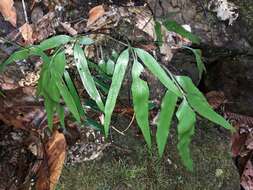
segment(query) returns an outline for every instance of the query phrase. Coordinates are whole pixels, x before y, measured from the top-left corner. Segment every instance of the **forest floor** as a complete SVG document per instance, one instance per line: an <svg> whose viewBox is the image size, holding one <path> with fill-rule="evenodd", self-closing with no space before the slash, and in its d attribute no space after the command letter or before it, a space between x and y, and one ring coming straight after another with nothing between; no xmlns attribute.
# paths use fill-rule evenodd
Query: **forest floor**
<svg viewBox="0 0 253 190"><path fill-rule="evenodd" d="M137 189L164 190L168 189L183 190L212 190L216 189L224 190L239 189L238 182L239 178L237 170L232 160L229 151L229 134L223 130L219 130L210 123L205 121L197 123L195 134L191 146L191 152L194 163L194 173L188 171L182 165L176 146L177 142L177 138L175 126L173 126L164 158L161 161L157 155L157 151L154 145L152 155L149 154L142 138L136 134L136 126L132 126L130 130L124 136L115 131L112 134L113 144L105 149L100 158L95 160L65 166L57 188L62 189L70 189L83 190L87 189L96 190L132 190ZM115 120L118 129L123 130L129 121L121 117Z"/></svg>
<svg viewBox="0 0 253 190"><path fill-rule="evenodd" d="M55 163L59 161L55 175L60 177L56 189L91 190L150 190L239 190L242 183L251 190L253 182L250 177L253 169L250 159L252 158L252 132L253 118L246 116L223 111L223 115L227 117L238 130L232 138L230 133L209 122L198 117L194 136L190 148L195 170L191 173L182 165L177 148L177 142L176 121L173 122L168 145L167 145L163 159L159 159L155 143L150 154L134 119L133 110L129 108L129 81L126 81L119 98L120 103L112 120L113 126L109 137L106 141L101 133L89 127L77 129L76 123L67 121L67 130L63 132L56 130L55 141L51 142L46 130L46 115L42 100L35 97L37 84L41 67L41 60L35 57L8 66L0 76L0 189L28 189L35 187L39 190L45 190L43 178L49 178L51 170L45 162L49 160ZM107 1L91 0L83 1L75 0L69 1L59 0L49 1L45 0L39 1L32 0L26 1L25 7L22 0L16 0L14 5L17 18L13 19L12 0L7 0L2 5L0 1L0 64L10 56L17 48L37 44L53 35L66 34L71 36L82 35L90 35L99 42L94 49L88 49L87 53L97 62L110 54L112 49L121 52L123 37L127 35L127 41L150 52L157 52L158 59L166 63L175 54L174 60L175 64L166 66L177 73L189 75L204 93L208 92L219 80L227 82L226 78L227 74L216 70L220 60L230 64L230 60L236 60L236 56L232 55L228 60L223 59L221 54L217 53L217 57L221 56L217 62L215 54L205 59L207 63L214 56L214 66L210 66L210 73L199 83L197 69L190 64L183 69L180 67L192 61L193 56L185 55L181 56L180 50L176 52L168 51L162 56L150 37L150 31L133 26L146 16L145 13L154 14L146 5L143 9L137 9L144 5L144 1ZM129 10L134 15L127 23L119 21L113 11L119 6ZM155 90L151 92L151 97L156 99L164 93L156 81L149 81ZM80 79L73 73L78 92L86 97L80 85ZM180 36L176 35L173 43L181 42L190 45L188 41ZM229 81L230 86L225 89L227 91L237 88L234 83ZM58 140L60 147L55 146L53 151L48 153L48 147L57 144ZM203 51L205 56L205 49L209 49L209 44L204 44ZM88 12L94 7L98 7L94 14ZM46 157L52 153L56 154L52 160ZM249 54L249 58L244 58L248 64L252 59ZM242 107L246 111L250 110L244 103ZM61 174L61 162L65 162ZM218 97L214 97L214 102L208 102L215 104ZM56 118L55 124L59 125L60 121ZM230 56L230 50L224 53ZM152 128L153 136L156 128ZM69 62L74 58L68 57ZM122 15L127 14L121 10ZM93 114L93 118L98 116ZM71 120L67 116L66 120ZM233 147L231 152L231 142ZM143 18L139 18L141 14Z"/></svg>

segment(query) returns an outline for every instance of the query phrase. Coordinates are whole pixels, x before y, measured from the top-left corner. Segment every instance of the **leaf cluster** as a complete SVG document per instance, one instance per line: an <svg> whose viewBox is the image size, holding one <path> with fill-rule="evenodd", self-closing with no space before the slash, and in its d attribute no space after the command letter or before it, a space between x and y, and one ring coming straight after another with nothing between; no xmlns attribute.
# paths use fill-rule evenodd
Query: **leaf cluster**
<svg viewBox="0 0 253 190"><path fill-rule="evenodd" d="M83 47L92 44L93 40L87 37L72 37L64 35L60 35L47 39L39 44L22 49L14 53L4 62L0 66L0 72L4 67L13 62L26 59L30 56L39 56L43 61L43 65L40 74L37 90L37 95L43 97L48 121L48 127L52 129L55 112L59 117L62 125L64 128L65 106L69 111L77 122L81 124L89 124L96 128L104 131L105 136L108 136L109 132L112 115L116 104L118 95L124 79L127 68L131 66L132 78L131 90L134 110L136 116L136 120L142 132L149 149L151 149L152 141L152 137L149 124L149 87L147 82L140 77L145 68L150 71L166 88L166 92L162 100L160 112L157 123L156 138L159 156L162 156L168 139L172 119L175 114L178 121L177 129L178 133L178 143L177 147L183 163L189 170L193 170L193 165L190 153L189 145L193 134L196 121L196 115L198 114L223 127L232 130L232 126L221 116L214 111L210 106L204 96L193 83L189 77L183 76L175 76L167 70L164 70L154 57L144 50L139 48L129 47L114 58L114 60L108 59L107 63L98 65L91 62L87 59L84 53ZM86 112L73 82L66 68L67 64L65 51L63 47L68 43L73 43L74 63L80 76L83 86L91 100L88 104L104 115L104 121L100 124L90 118L86 118ZM178 33L198 44L198 38L190 33L174 22L165 21L163 24L167 29ZM106 86L103 81L99 80L92 75L91 68L95 68L99 70L101 75L107 76L111 81L110 86ZM189 47L184 47L191 50L195 54L199 70L201 75L205 68L201 60L201 54L200 50L196 50ZM160 23L157 22L156 30L158 38L161 38L160 29ZM107 96L104 100L101 95L101 89ZM51 50L52 54L48 55L46 50Z"/></svg>

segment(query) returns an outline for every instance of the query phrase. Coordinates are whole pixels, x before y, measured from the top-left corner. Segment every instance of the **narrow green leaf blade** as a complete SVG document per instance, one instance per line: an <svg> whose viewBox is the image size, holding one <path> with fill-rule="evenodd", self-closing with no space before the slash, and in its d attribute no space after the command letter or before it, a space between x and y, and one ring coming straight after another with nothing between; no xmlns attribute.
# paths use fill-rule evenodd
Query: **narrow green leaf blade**
<svg viewBox="0 0 253 190"><path fill-rule="evenodd" d="M182 46L185 48L191 50L194 54L196 60L197 66L199 73L199 78L200 80L204 71L206 72L206 69L204 64L202 60L202 53L200 49L194 49L187 46Z"/></svg>
<svg viewBox="0 0 253 190"><path fill-rule="evenodd" d="M199 72L199 79L201 79L201 77L204 71L206 72L206 69L204 64L202 60L202 53L200 49L193 49L193 52L195 56L197 65Z"/></svg>
<svg viewBox="0 0 253 190"><path fill-rule="evenodd" d="M103 125L102 125L96 121L92 119L88 118L84 121L85 126L86 125L87 125L92 128L96 130L103 131Z"/></svg>
<svg viewBox="0 0 253 190"><path fill-rule="evenodd" d="M64 76L63 75L65 69L66 63L66 59L64 51L60 52L53 56L53 59L51 61L50 65L49 65L51 72L57 72L60 76Z"/></svg>
<svg viewBox="0 0 253 190"><path fill-rule="evenodd" d="M60 93L64 100L64 101L66 104L69 110L73 115L75 119L79 122L81 121L80 118L79 112L78 111L74 100L69 91L61 77L62 76L57 75L57 73L53 73L53 77L55 78L57 88L59 89Z"/></svg>
<svg viewBox="0 0 253 190"><path fill-rule="evenodd" d="M62 127L64 128L65 127L65 123L64 118L65 120L64 111L64 107L59 104L56 106L56 111L58 114L60 121Z"/></svg>
<svg viewBox="0 0 253 190"><path fill-rule="evenodd" d="M195 95L201 97L202 99L206 99L205 98L204 96L194 84L191 79L192 78L190 78L186 76L175 76L175 77L177 81L186 93L189 94Z"/></svg>
<svg viewBox="0 0 253 190"><path fill-rule="evenodd" d="M128 63L129 59L129 51L130 50L126 49L119 56L115 66L114 73L112 79L111 85L109 90L105 106L104 114L105 112L104 127L106 137L108 136L112 113L114 109L116 102L116 100L120 90L122 82L124 78Z"/></svg>
<svg viewBox="0 0 253 190"><path fill-rule="evenodd" d="M30 51L29 53L29 49L24 49L17 51L12 54L9 58L2 63L0 65L0 72L2 72L6 66L16 61L18 61L23 60L28 58Z"/></svg>
<svg viewBox="0 0 253 190"><path fill-rule="evenodd" d="M43 50L51 49L57 47L58 47L67 43L71 41L69 40L73 40L71 39L73 38L67 35L56 35L58 36L54 36L48 39L43 41L37 46L40 50L45 51Z"/></svg>
<svg viewBox="0 0 253 190"><path fill-rule="evenodd" d="M225 128L232 130L234 129L224 118L214 111L208 103L206 99L203 94L199 91L190 78L185 76L177 76L176 78L179 83L187 93L187 99L192 108L202 116L215 123L224 127Z"/></svg>
<svg viewBox="0 0 253 190"><path fill-rule="evenodd" d="M101 79L98 79L94 77L94 80L98 88L99 88L106 94L108 94L110 86L102 81Z"/></svg>
<svg viewBox="0 0 253 190"><path fill-rule="evenodd" d="M206 100L203 99L198 96L190 95L188 95L187 98L190 104L195 111L202 116L215 123L227 129L234 130L234 128L230 125L228 121L227 121L220 115L213 110Z"/></svg>
<svg viewBox="0 0 253 190"><path fill-rule="evenodd" d="M61 96L58 88L57 87L56 82L57 84L56 78L51 75L50 76L49 81L46 85L46 86L43 87L44 92L47 93L48 96L54 101L58 103L60 103L60 98Z"/></svg>
<svg viewBox="0 0 253 190"><path fill-rule="evenodd" d="M190 155L190 151L189 147L191 140L191 138L194 133L194 125L196 121L196 116L194 112L188 104L186 100L187 99L184 99L177 111L176 114L177 117L179 121L178 126L178 143L177 147L181 158L184 165L191 171L193 171L193 162Z"/></svg>
<svg viewBox="0 0 253 190"><path fill-rule="evenodd" d="M147 52L141 49L137 48L134 49L138 56L149 70L150 70L150 72L154 74L167 89L170 90L178 96L180 97L182 96L181 93L170 78L168 76L166 73L159 64L154 58L153 56L152 56Z"/></svg>
<svg viewBox="0 0 253 190"><path fill-rule="evenodd" d="M176 105L178 98L175 94L170 91L167 91L162 101L161 106L161 111L159 115L157 126L156 139L158 147L158 152L160 157L162 157L167 141L171 124L172 116L173 116Z"/></svg>
<svg viewBox="0 0 253 190"><path fill-rule="evenodd" d="M108 59L106 63L106 74L111 75L112 75L114 70L115 64L113 60L109 59Z"/></svg>
<svg viewBox="0 0 253 190"><path fill-rule="evenodd" d="M43 69L49 66L51 59L51 58L47 56L39 46L31 46L29 49L31 55L38 56L42 58L43 62Z"/></svg>
<svg viewBox="0 0 253 190"><path fill-rule="evenodd" d="M151 139L148 115L149 117L149 90L147 82L143 81L139 77L143 69L142 65L136 60L135 59L132 69L132 76L133 80L131 88L133 99L134 110L136 115L136 119L139 126L143 134L145 140L150 150L151 148Z"/></svg>
<svg viewBox="0 0 253 190"><path fill-rule="evenodd" d="M48 77L48 78L43 84L43 88L51 99L59 103L60 101L60 94L59 89L58 89L56 84L58 79L54 77L53 76L54 73L57 73L57 77L58 76L62 77L64 70L65 70L66 60L64 52L60 52L60 53L55 54L51 60L51 61L47 70L51 72L47 75L44 75L44 77Z"/></svg>
<svg viewBox="0 0 253 190"><path fill-rule="evenodd" d="M80 115L82 118L85 114L85 112L82 106L80 98L77 92L73 82L72 81L69 74L67 70L65 70L64 74L64 78L66 82L68 88L74 100Z"/></svg>
<svg viewBox="0 0 253 190"><path fill-rule="evenodd" d="M77 44L75 44L74 51L75 65L76 63L77 68L83 84L86 90L89 95L97 104L101 111L104 111L104 105L102 101L101 97L96 87L95 83L91 74L88 67L88 64L83 51L81 47Z"/></svg>
<svg viewBox="0 0 253 190"><path fill-rule="evenodd" d="M56 105L54 101L52 100L45 94L44 97L44 104L47 116L48 125L49 129L52 129L53 125L53 121L54 111Z"/></svg>
<svg viewBox="0 0 253 190"><path fill-rule="evenodd" d="M188 39L194 43L199 44L200 42L200 41L199 37L195 35L188 31L183 27L175 21L173 20L168 20L167 18L167 20L163 22L163 24L167 29L168 30L176 33L179 34L184 37Z"/></svg>
<svg viewBox="0 0 253 190"><path fill-rule="evenodd" d="M84 106L86 109L90 109L95 112L100 113L100 110L97 105L95 101L91 99L89 99L85 101Z"/></svg>

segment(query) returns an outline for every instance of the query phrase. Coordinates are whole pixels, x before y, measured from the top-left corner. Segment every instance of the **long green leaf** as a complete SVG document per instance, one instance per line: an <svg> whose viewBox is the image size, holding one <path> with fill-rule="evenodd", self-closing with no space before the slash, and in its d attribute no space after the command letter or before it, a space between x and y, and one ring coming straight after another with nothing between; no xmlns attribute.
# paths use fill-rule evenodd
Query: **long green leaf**
<svg viewBox="0 0 253 190"><path fill-rule="evenodd" d="M59 104L56 106L56 110L58 114L60 121L62 127L64 128L65 127L65 123L64 118L65 120L64 111L64 107Z"/></svg>
<svg viewBox="0 0 253 190"><path fill-rule="evenodd" d="M69 110L73 115L75 119L79 122L81 121L80 118L80 116L76 106L75 102L64 82L61 77L61 76L56 73L53 73L53 77L55 78L56 84L57 87L60 92L61 96L63 97L64 101L66 104Z"/></svg>
<svg viewBox="0 0 253 190"><path fill-rule="evenodd" d="M119 93L121 86L127 67L129 60L129 51L130 50L126 49L119 56L115 66L114 73L112 79L111 85L109 90L105 106L104 114L105 113L104 123L104 127L106 138L108 135L109 131L109 127L111 120L112 113L114 109L116 102L117 97Z"/></svg>
<svg viewBox="0 0 253 190"><path fill-rule="evenodd" d="M32 46L29 48L30 54L31 55L38 56L42 58L43 64L43 68L48 67L50 63L51 59L51 58L47 56L39 46Z"/></svg>
<svg viewBox="0 0 253 190"><path fill-rule="evenodd" d="M163 22L163 25L168 29L166 30L172 31L188 39L194 43L199 44L200 42L200 41L199 37L195 35L188 31L183 27L175 21L173 20L167 20Z"/></svg>
<svg viewBox="0 0 253 190"><path fill-rule="evenodd" d="M190 50L194 53L197 65L197 66L199 73L199 78L200 80L204 71L206 72L206 69L204 64L202 60L202 53L200 49L194 49L187 46L184 46L182 47Z"/></svg>
<svg viewBox="0 0 253 190"><path fill-rule="evenodd" d="M48 39L41 42L37 47L41 49L43 51L45 50L54 48L65 44L71 41L69 40L72 40L72 37L65 35L57 35L59 36L54 36Z"/></svg>
<svg viewBox="0 0 253 190"><path fill-rule="evenodd" d="M227 129L229 129L233 131L234 129L224 118L213 110L210 106L206 100L204 100L198 96L190 95L189 96L188 94L187 99L192 107L196 112L202 116L215 123Z"/></svg>
<svg viewBox="0 0 253 190"><path fill-rule="evenodd" d="M137 123L141 130L143 134L145 140L149 148L150 150L151 148L151 137L150 132L148 114L149 116L149 101L148 103L149 97L149 90L147 82L140 79L140 75L144 68L143 67L137 60L135 60L132 69L132 79L133 79L131 88L132 92L134 109L136 116Z"/></svg>
<svg viewBox="0 0 253 190"><path fill-rule="evenodd" d="M103 125L102 125L96 121L92 119L88 118L84 121L85 126L86 125L87 125L92 128L96 130L103 131Z"/></svg>
<svg viewBox="0 0 253 190"><path fill-rule="evenodd" d="M50 73L48 69L43 67L42 68L39 75L40 75L40 79L39 77L36 93L36 95L39 96L42 94L43 90L43 85L46 84L45 80L48 80L49 82L49 78L46 77L49 77L44 75L49 75Z"/></svg>
<svg viewBox="0 0 253 190"><path fill-rule="evenodd" d="M114 70L115 64L113 60L112 59L108 59L106 63L106 74L111 75L112 75Z"/></svg>
<svg viewBox="0 0 253 190"><path fill-rule="evenodd" d="M66 59L64 51L60 52L55 55L54 55L52 59L49 67L50 67L51 72L56 72L61 76L63 76L63 74L65 70L66 63Z"/></svg>
<svg viewBox="0 0 253 190"><path fill-rule="evenodd" d="M186 100L187 99L184 99L176 113L176 115L179 121L177 128L178 128L178 143L177 147L181 158L184 165L191 171L193 171L193 162L190 155L190 151L189 146L191 141L191 137L194 133L194 125L196 121L196 116L194 112L188 104Z"/></svg>
<svg viewBox="0 0 253 190"><path fill-rule="evenodd" d="M60 103L60 99L61 95L59 89L57 87L56 82L57 84L57 80L51 73L49 80L49 81L46 86L46 88L44 85L43 89L45 93L47 93L48 96L54 101L58 103Z"/></svg>
<svg viewBox="0 0 253 190"><path fill-rule="evenodd" d="M94 80L98 88L102 90L105 94L108 94L110 86L107 84L102 81L104 80L98 79L94 77Z"/></svg>
<svg viewBox="0 0 253 190"><path fill-rule="evenodd" d="M86 109L90 109L95 112L100 113L100 110L97 105L96 102L90 99L89 99L84 102L84 106Z"/></svg>
<svg viewBox="0 0 253 190"><path fill-rule="evenodd" d="M67 70L65 70L64 74L64 78L66 82L68 88L74 100L80 115L82 118L85 114L85 112L82 106L80 98L77 92L73 82L72 81L69 74Z"/></svg>
<svg viewBox="0 0 253 190"><path fill-rule="evenodd" d="M160 157L162 157L168 137L171 124L172 117L175 109L178 98L175 94L168 90L165 95L162 101L161 106L161 111L159 115L157 126L156 139L158 147L158 152Z"/></svg>
<svg viewBox="0 0 253 190"><path fill-rule="evenodd" d="M28 58L30 51L29 53L29 49L23 49L18 51L17 51L12 54L9 58L2 63L0 65L0 72L2 72L6 66L14 62L23 60Z"/></svg>
<svg viewBox="0 0 253 190"><path fill-rule="evenodd" d="M149 70L150 70L150 72L154 74L166 88L176 94L176 95L181 97L182 96L180 92L173 82L168 76L166 73L159 64L154 58L153 56L152 56L147 52L141 49L137 48L134 49L138 56Z"/></svg>
<svg viewBox="0 0 253 190"><path fill-rule="evenodd" d="M58 79L54 77L53 76L54 73L57 73L57 76L62 76L64 72L66 63L66 60L64 52L60 52L60 53L55 54L51 60L48 70L50 71L50 76L47 76L50 78L48 82L43 85L44 91L46 91L49 97L56 102L60 103L60 94L59 89L58 89L56 84Z"/></svg>
<svg viewBox="0 0 253 190"><path fill-rule="evenodd" d="M49 70L48 68L50 64L51 60L51 58L49 57L41 50L36 46L33 46L29 48L30 54L31 55L38 56L42 58L43 63L42 68L40 72L40 77L38 81L37 90L36 92L37 96L40 96L45 88L43 90L43 86L42 83L45 83L45 78L47 78L48 82L49 82L50 76L51 75L45 76L43 75L47 75L46 70L49 72ZM45 85L47 89L47 87L45 84L44 87ZM49 83L46 83L48 85Z"/></svg>
<svg viewBox="0 0 253 190"><path fill-rule="evenodd" d="M97 104L101 111L104 111L104 105L102 101L101 97L97 89L94 81L89 70L86 58L82 49L78 44L75 44L74 51L75 65L76 63L77 68L83 84L86 90L89 95Z"/></svg>
<svg viewBox="0 0 253 190"><path fill-rule="evenodd" d="M51 74L49 69L44 69L46 70L42 70L40 74L39 82L38 83L37 94L40 95L45 95L43 96L47 95L48 98L49 96L47 90L49 89L47 89L50 83L51 78ZM39 91L41 92L38 92Z"/></svg>
<svg viewBox="0 0 253 190"><path fill-rule="evenodd" d="M199 91L190 78L185 76L177 76L176 78L179 83L187 93L187 99L192 108L202 116L219 125L223 126L223 127L228 129L233 130L233 128L224 118L214 111L208 103L206 99L203 94Z"/></svg>
<svg viewBox="0 0 253 190"><path fill-rule="evenodd" d="M56 104L53 100L51 100L45 93L44 96L44 105L46 110L48 125L49 129L52 129L53 125L53 121L54 111Z"/></svg>

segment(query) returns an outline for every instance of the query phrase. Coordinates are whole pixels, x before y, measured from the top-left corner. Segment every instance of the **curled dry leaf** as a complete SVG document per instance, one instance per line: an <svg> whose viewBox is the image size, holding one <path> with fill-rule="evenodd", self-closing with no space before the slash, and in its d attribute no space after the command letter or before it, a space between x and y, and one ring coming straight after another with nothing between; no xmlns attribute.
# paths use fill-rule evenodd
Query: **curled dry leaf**
<svg viewBox="0 0 253 190"><path fill-rule="evenodd" d="M27 23L26 23L19 28L19 29L23 38L24 39L26 44L32 44L34 40L33 39L33 29L31 25Z"/></svg>
<svg viewBox="0 0 253 190"><path fill-rule="evenodd" d="M36 184L36 189L39 190L54 190L59 179L63 166L65 160L66 152L66 141L64 135L56 130L55 130L52 136L47 143L45 148L46 154L42 165L38 173L38 178Z"/></svg>
<svg viewBox="0 0 253 190"><path fill-rule="evenodd" d="M105 11L103 5L98 5L100 6L97 6L93 8L89 11L89 17L87 23L87 27L88 27L94 23L101 17L105 14Z"/></svg>
<svg viewBox="0 0 253 190"><path fill-rule="evenodd" d="M16 27L17 17L16 11L13 5L14 5L14 4L13 0L1 0L0 3L0 11L3 16L4 17L6 21L10 22L14 27Z"/></svg>

